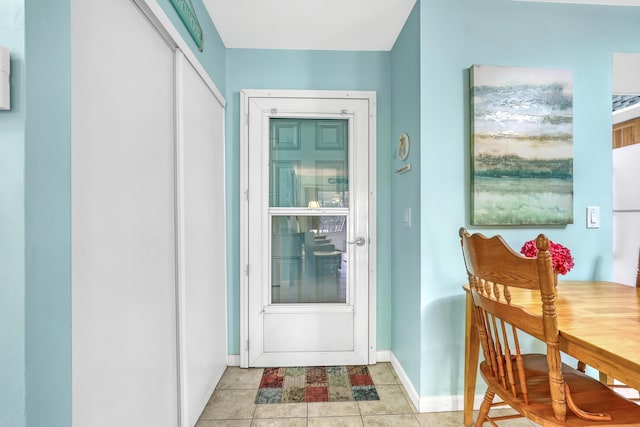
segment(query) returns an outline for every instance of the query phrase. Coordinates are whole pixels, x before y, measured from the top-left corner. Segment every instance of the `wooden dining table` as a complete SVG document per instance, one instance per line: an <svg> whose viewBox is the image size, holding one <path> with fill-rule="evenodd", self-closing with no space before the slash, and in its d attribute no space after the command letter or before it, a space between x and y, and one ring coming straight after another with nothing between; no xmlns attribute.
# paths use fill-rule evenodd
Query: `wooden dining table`
<svg viewBox="0 0 640 427"><path fill-rule="evenodd" d="M559 281L557 291L556 303L560 340L560 350L600 372L601 376L605 375L616 379L633 388L640 389L640 289L612 282L598 281ZM464 285L466 296L466 310L464 394L464 424L468 426L472 424L472 418L478 368L479 348L479 341L474 319L472 315L472 301L468 285ZM541 313L542 307L539 291L510 288L513 299L534 313Z"/></svg>

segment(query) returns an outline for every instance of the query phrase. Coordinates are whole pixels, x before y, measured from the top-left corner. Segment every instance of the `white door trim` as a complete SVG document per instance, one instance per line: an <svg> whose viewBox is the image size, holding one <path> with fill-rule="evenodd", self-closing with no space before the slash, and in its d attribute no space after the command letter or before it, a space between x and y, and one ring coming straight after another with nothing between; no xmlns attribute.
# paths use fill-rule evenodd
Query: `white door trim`
<svg viewBox="0 0 640 427"><path fill-rule="evenodd" d="M370 242L368 246L369 268L369 307L368 330L369 349L368 354L369 363L375 363L377 347L376 338L376 255L377 251L376 206L376 140L376 93L369 91L312 91L290 90L253 90L245 89L240 92L240 164L241 171L240 182L240 322L240 367L249 367L249 329L248 306L249 302L248 275L249 245L248 226L249 222L248 207L249 176L248 163L248 117L249 99L253 97L339 99L367 99L371 107L369 119L369 154L368 158L369 176L369 222L368 226Z"/></svg>

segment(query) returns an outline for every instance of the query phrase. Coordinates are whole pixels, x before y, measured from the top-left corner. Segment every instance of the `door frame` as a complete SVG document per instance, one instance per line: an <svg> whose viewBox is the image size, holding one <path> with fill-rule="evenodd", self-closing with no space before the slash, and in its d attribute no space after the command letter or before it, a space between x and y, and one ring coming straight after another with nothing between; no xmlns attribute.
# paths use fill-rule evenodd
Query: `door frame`
<svg viewBox="0 0 640 427"><path fill-rule="evenodd" d="M377 196L376 177L376 150L377 146L376 129L376 93L372 91L330 91L242 89L240 93L240 272L240 367L249 368L249 282L248 278L249 270L249 237L248 233L249 223L248 207L249 193L249 138L249 123L248 118L250 98L288 98L295 99L299 98L326 99L364 99L368 101L370 106L368 125L369 129L368 154L368 181L369 186L368 225L369 234L368 255L369 261L368 274L369 278L368 289L368 340L369 344L368 353L368 358L370 365L376 363L377 346L376 339L376 271L377 236L376 221Z"/></svg>

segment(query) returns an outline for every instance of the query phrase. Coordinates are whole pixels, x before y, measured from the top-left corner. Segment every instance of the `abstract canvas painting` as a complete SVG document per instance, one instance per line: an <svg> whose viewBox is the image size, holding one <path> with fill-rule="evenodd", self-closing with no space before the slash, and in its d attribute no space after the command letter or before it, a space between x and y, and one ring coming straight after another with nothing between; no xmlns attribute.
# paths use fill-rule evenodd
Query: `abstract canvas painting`
<svg viewBox="0 0 640 427"><path fill-rule="evenodd" d="M471 182L471 224L476 225L533 225L568 224L573 223L573 93L572 74L570 70L558 69L473 65L470 76L472 113Z"/></svg>

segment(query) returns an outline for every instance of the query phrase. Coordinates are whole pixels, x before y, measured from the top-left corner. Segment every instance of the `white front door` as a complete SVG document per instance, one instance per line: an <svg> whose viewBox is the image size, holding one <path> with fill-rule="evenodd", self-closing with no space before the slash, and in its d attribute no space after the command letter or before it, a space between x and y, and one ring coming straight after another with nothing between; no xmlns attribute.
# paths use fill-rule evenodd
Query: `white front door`
<svg viewBox="0 0 640 427"><path fill-rule="evenodd" d="M375 94L370 92L324 92L242 91L243 170L243 201L242 248L245 285L240 294L243 311L241 366L297 366L371 363L375 361L375 330L370 311L374 297L372 260L375 256L373 216L373 180L372 165L375 158Z"/></svg>

